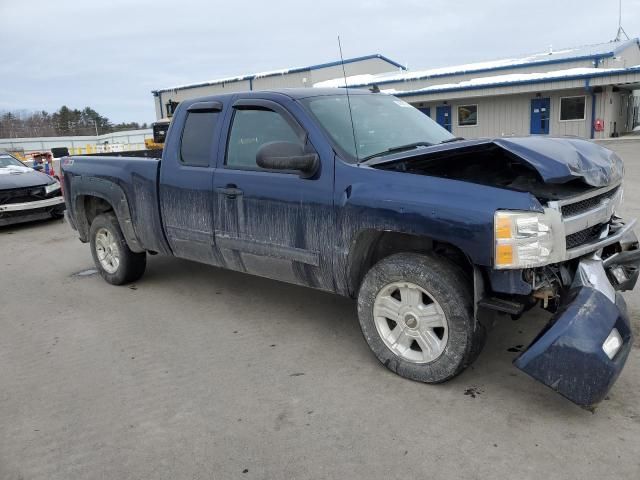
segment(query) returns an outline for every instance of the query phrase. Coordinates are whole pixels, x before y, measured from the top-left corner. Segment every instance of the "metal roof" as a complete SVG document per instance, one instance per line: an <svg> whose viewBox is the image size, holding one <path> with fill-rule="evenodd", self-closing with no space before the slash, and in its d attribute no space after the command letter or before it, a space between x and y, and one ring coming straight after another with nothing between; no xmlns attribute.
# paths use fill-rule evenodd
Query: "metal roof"
<svg viewBox="0 0 640 480"><path fill-rule="evenodd" d="M330 62L301 67L288 68L245 75L240 76L223 78L197 83L165 88L152 91L153 94L184 89L221 84L254 79L302 72L337 66L342 64L343 62L339 60ZM372 54L370 55L355 57L344 60L344 64L354 63L374 59L380 59L399 69L406 70L406 67L395 61L381 54Z"/></svg>
<svg viewBox="0 0 640 480"><path fill-rule="evenodd" d="M616 56L619 52L635 44L640 46L640 41L638 37L624 42L609 42L537 53L519 57L445 67L414 71L394 72L366 75L359 75L347 77L347 86L352 87L363 87L375 84L381 85L405 81L444 77L463 74L499 71L540 65L573 62L581 60L597 60ZM335 79L317 83L313 85L319 87L345 87L345 82L343 78L339 77Z"/></svg>
<svg viewBox="0 0 640 480"><path fill-rule="evenodd" d="M448 84L434 85L419 89L404 91L381 90L385 93L389 93L399 97L440 93L447 92L472 90L542 83L556 81L563 81L583 79L587 80L604 76L631 73L640 73L640 65L630 67L615 69L577 68L554 72L505 75L475 79L470 81L465 81L455 84Z"/></svg>

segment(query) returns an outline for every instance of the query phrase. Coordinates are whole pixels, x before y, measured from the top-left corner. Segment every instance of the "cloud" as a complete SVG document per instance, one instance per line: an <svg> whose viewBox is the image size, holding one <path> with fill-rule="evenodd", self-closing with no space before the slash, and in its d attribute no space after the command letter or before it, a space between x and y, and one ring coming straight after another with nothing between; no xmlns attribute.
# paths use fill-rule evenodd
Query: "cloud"
<svg viewBox="0 0 640 480"><path fill-rule="evenodd" d="M150 121L154 119L152 89L234 75L334 60L338 57L336 34L340 32L346 57L379 52L415 69L450 65L505 57L545 50L551 44L556 48L611 40L617 29L617 3L591 0L562 2L541 0L535 3L498 0L472 1L421 0L293 1L272 0L268 2L185 0L179 2L162 0L112 0L108 2L25 0L18 2L0 0L0 75L3 90L11 94L3 103L29 109L55 109L64 104L79 108L89 105L116 121ZM640 33L640 0L625 0L623 25L630 35Z"/></svg>

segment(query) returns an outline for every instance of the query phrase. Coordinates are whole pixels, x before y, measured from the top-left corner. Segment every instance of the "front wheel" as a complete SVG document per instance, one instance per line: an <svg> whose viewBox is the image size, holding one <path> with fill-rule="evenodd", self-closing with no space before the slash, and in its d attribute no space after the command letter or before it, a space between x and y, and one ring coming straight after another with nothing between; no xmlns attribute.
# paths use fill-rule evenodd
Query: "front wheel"
<svg viewBox="0 0 640 480"><path fill-rule="evenodd" d="M146 268L146 252L137 253L130 250L123 235L116 217L113 213L109 212L97 216L92 222L90 232L90 240L91 250L94 262L102 277L109 283L116 285L120 285L138 280L143 275Z"/></svg>
<svg viewBox="0 0 640 480"><path fill-rule="evenodd" d="M446 259L429 254L399 253L381 260L365 276L358 295L358 311L360 323L365 339L376 356L387 368L404 377L427 383L443 382L455 376L473 361L482 348L486 337L484 327L475 320L473 314L473 295L469 282L460 268Z"/></svg>
<svg viewBox="0 0 640 480"><path fill-rule="evenodd" d="M50 214L52 219L59 220L64 218L64 210L61 210L57 209L52 211L51 212Z"/></svg>

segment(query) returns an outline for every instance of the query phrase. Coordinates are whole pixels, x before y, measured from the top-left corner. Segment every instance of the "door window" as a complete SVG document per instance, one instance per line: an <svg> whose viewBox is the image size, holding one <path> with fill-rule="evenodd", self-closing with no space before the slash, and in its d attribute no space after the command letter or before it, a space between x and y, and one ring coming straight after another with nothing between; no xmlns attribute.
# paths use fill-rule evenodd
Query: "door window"
<svg viewBox="0 0 640 480"><path fill-rule="evenodd" d="M264 109L236 109L234 115L233 122L229 136L226 161L227 167L238 169L253 169L257 170L261 169L256 163L256 155L259 149L263 144L276 141L284 141L302 144L296 132L281 114L273 111Z"/></svg>
<svg viewBox="0 0 640 480"><path fill-rule="evenodd" d="M219 112L189 112L185 122L181 140L181 144L180 159L183 164L193 166L205 167L209 165L209 160L212 155L212 150L214 138L214 134Z"/></svg>

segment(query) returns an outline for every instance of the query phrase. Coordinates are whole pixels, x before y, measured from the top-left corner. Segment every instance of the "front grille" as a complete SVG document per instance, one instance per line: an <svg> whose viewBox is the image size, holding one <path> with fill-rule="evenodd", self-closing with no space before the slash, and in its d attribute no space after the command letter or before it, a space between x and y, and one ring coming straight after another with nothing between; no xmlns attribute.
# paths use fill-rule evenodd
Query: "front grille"
<svg viewBox="0 0 640 480"><path fill-rule="evenodd" d="M597 240L602 232L606 224L599 224L566 236L566 248L571 249L590 242Z"/></svg>
<svg viewBox="0 0 640 480"><path fill-rule="evenodd" d="M561 212L564 217L570 217L575 216L595 208L599 205L602 200L606 198L611 198L615 195L619 188L617 187L608 191L590 198L574 203L561 206Z"/></svg>
<svg viewBox="0 0 640 480"><path fill-rule="evenodd" d="M45 191L44 186L32 186L32 187L4 190L0 190L0 205L7 204L21 203L40 200L47 198Z"/></svg>

